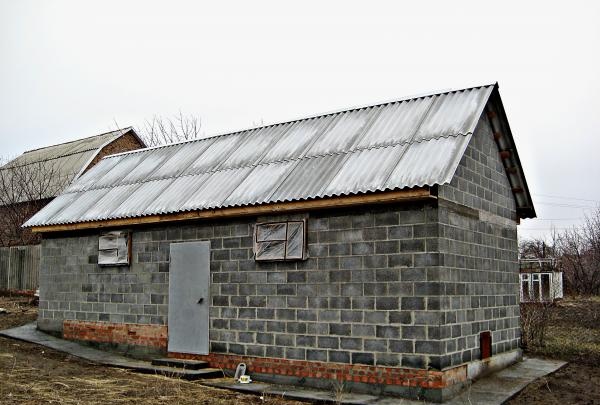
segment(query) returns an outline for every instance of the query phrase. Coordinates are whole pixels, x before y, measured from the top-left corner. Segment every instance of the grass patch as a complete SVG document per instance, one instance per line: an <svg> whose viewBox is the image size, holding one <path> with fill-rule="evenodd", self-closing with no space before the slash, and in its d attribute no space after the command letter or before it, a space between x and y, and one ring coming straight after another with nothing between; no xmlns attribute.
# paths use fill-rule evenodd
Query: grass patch
<svg viewBox="0 0 600 405"><path fill-rule="evenodd" d="M532 354L592 365L600 364L600 297L569 297L552 308L544 336L544 340L542 344L530 346L527 351Z"/></svg>
<svg viewBox="0 0 600 405"><path fill-rule="evenodd" d="M549 326L546 334L545 345L532 348L531 352L544 356L589 364L598 364L600 361L600 329L591 329L579 327L563 327Z"/></svg>

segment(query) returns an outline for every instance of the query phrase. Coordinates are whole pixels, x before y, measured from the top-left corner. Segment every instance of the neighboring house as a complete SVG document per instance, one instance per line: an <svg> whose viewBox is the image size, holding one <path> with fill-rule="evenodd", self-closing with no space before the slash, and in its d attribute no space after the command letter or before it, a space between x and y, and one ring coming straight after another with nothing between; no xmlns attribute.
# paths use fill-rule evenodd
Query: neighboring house
<svg viewBox="0 0 600 405"><path fill-rule="evenodd" d="M520 294L521 302L552 302L563 298L563 273L557 269L557 258L522 258L519 260L520 268Z"/></svg>
<svg viewBox="0 0 600 405"><path fill-rule="evenodd" d="M43 236L38 328L72 339L178 357L208 360L213 367L233 370L241 361L247 364L251 378L329 388L336 380L352 391L380 392L440 401L451 396L479 375L520 360L518 220L536 216L497 85L487 85L321 115L203 139L105 157L24 225Z"/></svg>
<svg viewBox="0 0 600 405"><path fill-rule="evenodd" d="M66 188L74 180L91 168L101 159L110 154L144 148L144 144L132 128L128 127L114 131L69 142L28 151L6 164L0 168L0 246L26 245L39 243L39 237L21 229L21 225Z"/></svg>

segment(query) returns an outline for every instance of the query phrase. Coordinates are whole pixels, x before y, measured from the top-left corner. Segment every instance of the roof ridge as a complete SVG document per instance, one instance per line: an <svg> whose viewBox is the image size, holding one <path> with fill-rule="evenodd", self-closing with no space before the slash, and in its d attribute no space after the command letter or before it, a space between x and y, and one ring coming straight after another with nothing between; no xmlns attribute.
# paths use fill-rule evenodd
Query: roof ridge
<svg viewBox="0 0 600 405"><path fill-rule="evenodd" d="M10 161L7 165L0 167L0 170L8 170L16 168L23 167L39 163L50 162L48 161L60 159L67 157L92 151L99 148L89 148L91 149L86 149L75 152L60 155L49 158L31 161L23 164L14 165L10 165ZM77 172L74 173L77 174Z"/></svg>
<svg viewBox="0 0 600 405"><path fill-rule="evenodd" d="M54 147L76 142L88 139L102 136L107 135L114 132L121 132L121 135L133 129L132 125L127 127L121 128L114 130L94 135L73 140L59 143L38 148L28 150L23 152L21 156L27 153L33 152ZM68 156L66 155L60 155L63 156ZM97 148L92 148L93 150Z"/></svg>
<svg viewBox="0 0 600 405"><path fill-rule="evenodd" d="M436 91L389 100L376 103L344 108L287 120L274 122L257 126L249 127L229 132L225 132L219 133L202 138L187 140L135 150L118 153L107 156L102 159L108 159L114 157L128 154L141 153L152 150L170 147L183 144L203 141L205 140L257 130L266 128L324 117L337 114L351 112L363 109L379 107L385 106L390 104L404 102L453 93L463 92L486 87L495 87L499 84L496 82L487 84L457 89L453 89L442 91Z"/></svg>

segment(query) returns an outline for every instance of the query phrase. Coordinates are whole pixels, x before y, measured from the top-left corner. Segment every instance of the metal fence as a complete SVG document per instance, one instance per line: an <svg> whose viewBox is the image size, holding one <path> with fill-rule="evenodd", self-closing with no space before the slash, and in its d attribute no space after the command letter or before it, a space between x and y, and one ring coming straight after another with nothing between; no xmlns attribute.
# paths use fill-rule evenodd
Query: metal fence
<svg viewBox="0 0 600 405"><path fill-rule="evenodd" d="M0 289L21 290L33 290L38 288L40 261L41 245L33 245L30 246L0 247Z"/></svg>

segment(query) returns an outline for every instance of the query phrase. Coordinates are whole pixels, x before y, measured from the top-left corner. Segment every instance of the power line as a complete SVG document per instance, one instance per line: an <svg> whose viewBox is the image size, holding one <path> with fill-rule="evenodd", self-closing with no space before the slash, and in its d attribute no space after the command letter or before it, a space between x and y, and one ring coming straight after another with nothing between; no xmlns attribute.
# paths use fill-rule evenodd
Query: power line
<svg viewBox="0 0 600 405"><path fill-rule="evenodd" d="M541 231L560 230L569 230L573 228L569 227L558 227L538 228L524 228L520 227L517 229L527 231Z"/></svg>
<svg viewBox="0 0 600 405"><path fill-rule="evenodd" d="M541 194L532 194L532 196L543 197L561 199L569 200L584 201L591 202L600 203L600 200L588 199L579 198L575 197L557 196L553 195Z"/></svg>
<svg viewBox="0 0 600 405"><path fill-rule="evenodd" d="M534 218L528 219L526 220L537 221L573 221L582 220L582 218L578 217L576 218Z"/></svg>
<svg viewBox="0 0 600 405"><path fill-rule="evenodd" d="M581 205L562 203L548 202L542 201L544 202L535 202L536 205L546 205L559 207L568 208L593 209L597 208L597 206Z"/></svg>

